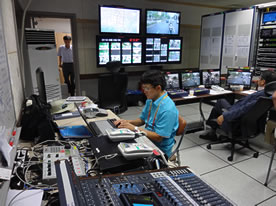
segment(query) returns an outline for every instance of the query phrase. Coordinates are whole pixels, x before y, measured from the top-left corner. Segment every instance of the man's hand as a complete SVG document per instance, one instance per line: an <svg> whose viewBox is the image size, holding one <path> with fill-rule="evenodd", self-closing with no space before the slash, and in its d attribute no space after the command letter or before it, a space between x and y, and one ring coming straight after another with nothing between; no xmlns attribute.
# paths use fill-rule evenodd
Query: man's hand
<svg viewBox="0 0 276 206"><path fill-rule="evenodd" d="M59 64L59 67L62 68L62 64Z"/></svg>
<svg viewBox="0 0 276 206"><path fill-rule="evenodd" d="M224 119L223 115L220 115L217 119L217 123L218 125L222 125L222 124L224 120Z"/></svg>
<svg viewBox="0 0 276 206"><path fill-rule="evenodd" d="M130 121L127 120L117 120L115 123L114 121L115 125L119 125L116 127L121 128L125 128L129 129L133 131L135 130L135 126L128 122Z"/></svg>

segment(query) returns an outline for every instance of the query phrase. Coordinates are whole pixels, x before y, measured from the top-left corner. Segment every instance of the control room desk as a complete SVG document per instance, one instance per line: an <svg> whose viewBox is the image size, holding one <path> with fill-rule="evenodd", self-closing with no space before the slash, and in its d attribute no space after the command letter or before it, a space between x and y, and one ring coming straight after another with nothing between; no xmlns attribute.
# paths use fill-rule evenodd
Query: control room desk
<svg viewBox="0 0 276 206"><path fill-rule="evenodd" d="M227 99L232 105L234 103L235 99L239 99L249 94L255 92L252 90L251 92L247 91L231 91L227 90L220 92L216 92L212 90L210 90L210 94L195 96L189 97L191 96L180 98L175 98L171 99L175 102L176 105L190 104L195 103L199 103L200 118L200 122L195 122L187 126L187 132L189 133L197 131L204 129L205 131L206 127L206 119L203 112L202 107L202 103L207 104L213 106L216 104L212 101L223 98Z"/></svg>
<svg viewBox="0 0 276 206"><path fill-rule="evenodd" d="M86 124L82 118L83 117L77 117L68 119L60 120L56 120L56 122L59 127L66 126L84 125L86 125ZM160 151L161 152L155 144L145 136L141 136L137 138L134 140L138 143L144 143L151 147ZM112 112L113 111L107 110L108 114L108 116L104 117L98 117L91 119L87 119L88 122L99 121L99 120L114 119L119 119L119 117Z"/></svg>

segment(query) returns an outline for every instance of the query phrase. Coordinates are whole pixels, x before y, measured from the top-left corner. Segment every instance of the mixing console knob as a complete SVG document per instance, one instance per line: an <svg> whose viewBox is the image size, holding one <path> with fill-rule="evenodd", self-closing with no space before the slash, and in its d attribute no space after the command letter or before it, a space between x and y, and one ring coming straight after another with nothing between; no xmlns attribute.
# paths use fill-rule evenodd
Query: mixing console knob
<svg viewBox="0 0 276 206"><path fill-rule="evenodd" d="M122 186L121 183L119 187L121 190Z"/></svg>
<svg viewBox="0 0 276 206"><path fill-rule="evenodd" d="M125 185L125 188L129 187L128 186L127 182Z"/></svg>

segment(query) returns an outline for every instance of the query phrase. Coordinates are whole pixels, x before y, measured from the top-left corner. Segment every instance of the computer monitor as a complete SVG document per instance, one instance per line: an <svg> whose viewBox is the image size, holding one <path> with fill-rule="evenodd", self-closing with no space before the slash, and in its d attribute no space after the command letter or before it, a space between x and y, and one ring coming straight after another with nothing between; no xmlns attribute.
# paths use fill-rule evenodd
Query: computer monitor
<svg viewBox="0 0 276 206"><path fill-rule="evenodd" d="M158 64L163 63L161 64L170 63L181 63L182 47L182 37L149 37L145 38L145 52L146 54L145 59L145 63L148 64Z"/></svg>
<svg viewBox="0 0 276 206"><path fill-rule="evenodd" d="M96 37L97 47L97 65L98 67L105 66L108 62L112 61L117 61L121 62L122 65L137 65L142 64L142 38L140 37L117 36L98 36Z"/></svg>
<svg viewBox="0 0 276 206"><path fill-rule="evenodd" d="M180 23L180 18L181 14L182 13L173 11L155 10L147 9L146 12L146 34L151 34L170 35L179 35Z"/></svg>
<svg viewBox="0 0 276 206"><path fill-rule="evenodd" d="M252 76L252 72L248 71L240 70L228 70L227 77L227 85L242 85L246 87L250 87L251 85Z"/></svg>
<svg viewBox="0 0 276 206"><path fill-rule="evenodd" d="M269 12L263 13L263 24L265 24L269 22L273 23L274 22L276 21L276 11L271 11L273 12Z"/></svg>
<svg viewBox="0 0 276 206"><path fill-rule="evenodd" d="M200 85L200 72L195 71L191 72L188 71L186 72L181 73L181 77L182 87L184 89L188 89L192 87L196 87Z"/></svg>
<svg viewBox="0 0 276 206"><path fill-rule="evenodd" d="M43 103L47 103L46 88L45 84L44 73L43 71L39 66L36 70L36 77L38 92L40 99Z"/></svg>
<svg viewBox="0 0 276 206"><path fill-rule="evenodd" d="M99 26L100 26L99 30L101 34L105 34L109 33L110 34L114 33L121 34L140 34L141 9L112 6L99 6Z"/></svg>
<svg viewBox="0 0 276 206"><path fill-rule="evenodd" d="M179 89L180 87L180 81L179 74L177 73L168 73L170 72L166 73L165 77L166 81L166 89Z"/></svg>
<svg viewBox="0 0 276 206"><path fill-rule="evenodd" d="M204 87L208 87L207 88L212 86L213 85L220 85L220 70L203 70L202 72L201 70L202 78L202 84L206 86Z"/></svg>

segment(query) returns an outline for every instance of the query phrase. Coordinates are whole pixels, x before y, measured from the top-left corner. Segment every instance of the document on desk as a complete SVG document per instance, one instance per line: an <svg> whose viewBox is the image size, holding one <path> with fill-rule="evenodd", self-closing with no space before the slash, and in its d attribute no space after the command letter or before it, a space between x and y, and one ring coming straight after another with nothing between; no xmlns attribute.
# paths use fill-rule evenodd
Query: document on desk
<svg viewBox="0 0 276 206"><path fill-rule="evenodd" d="M5 205L7 206L9 205L11 200L18 194L19 194L12 202L11 206L41 206L43 194L44 191L43 190L33 189L31 190L27 190L23 192L22 191L23 190L9 190L7 198L6 203ZM18 193L22 192L21 194Z"/></svg>
<svg viewBox="0 0 276 206"><path fill-rule="evenodd" d="M7 132L5 126L0 126L0 150L2 153L7 162L7 163L9 167L11 163L10 161L11 157L10 159L10 153L12 149L12 146L9 145L8 140Z"/></svg>
<svg viewBox="0 0 276 206"><path fill-rule="evenodd" d="M229 90L217 91L210 89L210 95L224 94L231 93L233 92Z"/></svg>
<svg viewBox="0 0 276 206"><path fill-rule="evenodd" d="M246 94L251 94L256 92L256 90L247 90L245 91L240 92Z"/></svg>

